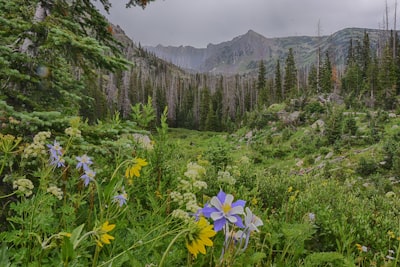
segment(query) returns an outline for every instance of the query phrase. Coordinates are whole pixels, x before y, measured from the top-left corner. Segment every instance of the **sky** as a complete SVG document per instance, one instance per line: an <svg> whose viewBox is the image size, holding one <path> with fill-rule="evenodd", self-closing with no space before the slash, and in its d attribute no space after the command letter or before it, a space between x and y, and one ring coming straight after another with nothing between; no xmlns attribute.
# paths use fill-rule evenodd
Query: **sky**
<svg viewBox="0 0 400 267"><path fill-rule="evenodd" d="M386 27L385 19L386 15L386 2L388 9L389 30L394 28L395 0L157 0L151 3L144 9L139 7L125 8L126 0L110 0L112 7L109 14L103 12L112 23L120 26L124 31L135 43L139 43L143 46L148 45L155 46L159 44L166 46L170 45L174 46L187 45L199 48L206 47L208 43L216 44L231 40L235 37L244 34L251 29L268 38L294 36L318 36L318 28L321 35L329 35L348 27L354 27L382 29Z"/></svg>

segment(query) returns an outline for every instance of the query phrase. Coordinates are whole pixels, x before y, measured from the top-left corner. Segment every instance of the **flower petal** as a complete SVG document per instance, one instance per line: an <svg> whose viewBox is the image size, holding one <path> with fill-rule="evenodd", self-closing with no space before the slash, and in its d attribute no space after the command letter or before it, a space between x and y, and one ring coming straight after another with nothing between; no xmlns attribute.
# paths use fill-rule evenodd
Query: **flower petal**
<svg viewBox="0 0 400 267"><path fill-rule="evenodd" d="M212 212L210 217L215 221L220 219L224 217L224 216L223 212L218 211L216 212Z"/></svg>
<svg viewBox="0 0 400 267"><path fill-rule="evenodd" d="M220 211L222 211L222 203L223 203L225 202L221 202L219 198L214 196L214 197L211 198L210 203L213 206Z"/></svg>
<svg viewBox="0 0 400 267"><path fill-rule="evenodd" d="M222 207L222 203L225 203L226 193L221 190L220 191L217 195L218 200L220 201Z"/></svg>
<svg viewBox="0 0 400 267"><path fill-rule="evenodd" d="M225 218L222 218L214 222L214 230L217 232L221 230L225 225L227 222Z"/></svg>

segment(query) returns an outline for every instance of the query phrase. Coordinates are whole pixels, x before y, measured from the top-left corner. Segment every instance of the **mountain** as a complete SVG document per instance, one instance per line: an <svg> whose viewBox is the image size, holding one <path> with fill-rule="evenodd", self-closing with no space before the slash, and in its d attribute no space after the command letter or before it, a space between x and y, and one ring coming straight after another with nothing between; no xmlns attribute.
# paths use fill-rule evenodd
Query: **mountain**
<svg viewBox="0 0 400 267"><path fill-rule="evenodd" d="M264 60L267 68L267 72L273 70L277 60L284 61L288 51L292 47L295 54L295 59L298 67L306 67L317 63L317 54L318 48L320 48L322 57L328 50L332 62L340 67L344 64L348 51L350 40L357 41L361 41L366 31L369 35L371 46L375 48L383 37L387 36L388 32L382 30L358 28L346 28L331 35L321 36L298 36L279 38L268 38L252 30L231 40L217 44L210 44L205 48L195 48L191 46L179 46L179 47L159 45L155 47L149 46L143 47L148 51L165 60L190 71L220 74L238 74L250 73L256 71L260 60Z"/></svg>

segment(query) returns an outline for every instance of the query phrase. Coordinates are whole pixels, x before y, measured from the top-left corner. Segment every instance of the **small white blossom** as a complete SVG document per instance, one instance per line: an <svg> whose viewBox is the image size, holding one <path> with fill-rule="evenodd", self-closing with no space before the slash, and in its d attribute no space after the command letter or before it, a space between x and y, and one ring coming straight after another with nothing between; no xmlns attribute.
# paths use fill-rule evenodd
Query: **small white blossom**
<svg viewBox="0 0 400 267"><path fill-rule="evenodd" d="M34 187L33 183L28 179L22 178L23 179L19 179L13 182L13 188L20 193L26 196L27 197L31 195Z"/></svg>

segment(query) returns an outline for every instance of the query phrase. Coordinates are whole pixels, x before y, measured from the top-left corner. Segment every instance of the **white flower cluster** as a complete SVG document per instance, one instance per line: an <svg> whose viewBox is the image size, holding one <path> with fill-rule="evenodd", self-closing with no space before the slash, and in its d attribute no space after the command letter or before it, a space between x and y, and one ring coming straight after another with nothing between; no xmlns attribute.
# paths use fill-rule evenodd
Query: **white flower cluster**
<svg viewBox="0 0 400 267"><path fill-rule="evenodd" d="M69 127L65 129L65 134L66 134L71 137L77 137L77 138L81 137L81 131L77 128L71 127Z"/></svg>
<svg viewBox="0 0 400 267"><path fill-rule="evenodd" d="M53 185L48 188L47 187L47 192L53 194L55 196L60 200L62 200L63 196L63 191L59 188Z"/></svg>
<svg viewBox="0 0 400 267"><path fill-rule="evenodd" d="M185 177L190 178L188 179L196 180L202 178L206 173L206 169L202 166L194 162L190 162L187 166L187 171L184 173Z"/></svg>
<svg viewBox="0 0 400 267"><path fill-rule="evenodd" d="M178 178L179 183L176 191L171 192L170 196L173 202L177 203L180 207L184 206L187 211L195 213L200 207L197 203L196 195L195 194L203 189L207 189L207 183L201 180L200 179L206 174L206 169L200 165L196 163L190 162L187 166L187 170L184 174L185 178ZM177 211L178 215L183 211Z"/></svg>
<svg viewBox="0 0 400 267"><path fill-rule="evenodd" d="M172 217L181 219L186 222L186 220L187 222L190 218L189 214L185 211L181 209L175 209L171 214Z"/></svg>
<svg viewBox="0 0 400 267"><path fill-rule="evenodd" d="M231 175L229 171L219 171L218 174L217 180L222 183L224 183L230 185L234 185L236 183L236 179Z"/></svg>
<svg viewBox="0 0 400 267"><path fill-rule="evenodd" d="M150 136L146 135L136 133L132 135L134 139L138 144L138 145L144 149L148 150L152 150L153 148L153 143L149 137Z"/></svg>
<svg viewBox="0 0 400 267"><path fill-rule="evenodd" d="M21 179L19 179L13 182L13 188L16 189L17 193L19 193L26 196L27 197L31 195L33 190L34 186L31 180L23 178Z"/></svg>
<svg viewBox="0 0 400 267"><path fill-rule="evenodd" d="M33 143L29 144L24 150L23 157L27 158L30 157L37 157L40 155L46 155L47 151L46 150L45 143L47 139L51 136L51 132L48 131L44 132L44 131L36 134L33 139Z"/></svg>

